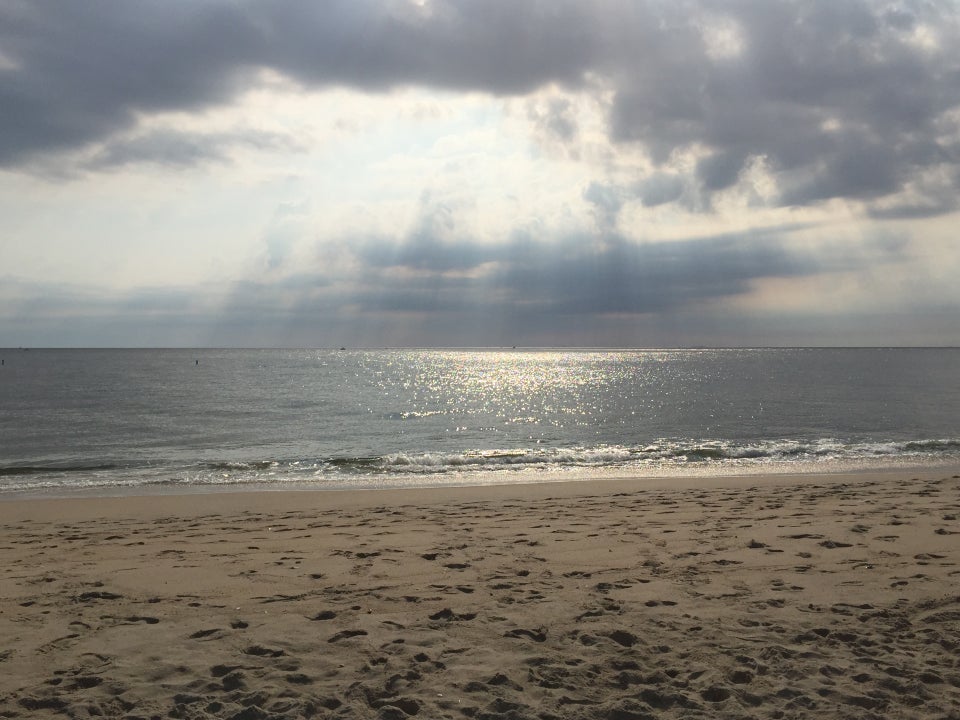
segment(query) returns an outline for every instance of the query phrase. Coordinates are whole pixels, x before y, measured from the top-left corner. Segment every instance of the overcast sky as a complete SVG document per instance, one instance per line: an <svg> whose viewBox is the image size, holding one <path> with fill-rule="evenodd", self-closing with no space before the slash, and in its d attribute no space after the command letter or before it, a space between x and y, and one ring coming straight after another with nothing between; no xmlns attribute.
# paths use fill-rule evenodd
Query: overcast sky
<svg viewBox="0 0 960 720"><path fill-rule="evenodd" d="M280 0L0 0L0 346L524 346L861 345L960 344L960 11L954 0L410 0L297 2Z"/></svg>

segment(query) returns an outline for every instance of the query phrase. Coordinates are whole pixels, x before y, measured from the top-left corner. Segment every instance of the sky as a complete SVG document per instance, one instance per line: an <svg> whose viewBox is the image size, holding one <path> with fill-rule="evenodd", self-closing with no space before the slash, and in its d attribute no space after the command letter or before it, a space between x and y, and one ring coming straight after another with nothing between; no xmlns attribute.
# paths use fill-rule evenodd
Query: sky
<svg viewBox="0 0 960 720"><path fill-rule="evenodd" d="M553 346L960 345L960 6L951 0L166 0L0 0L0 347L95 346L383 347Z"/></svg>

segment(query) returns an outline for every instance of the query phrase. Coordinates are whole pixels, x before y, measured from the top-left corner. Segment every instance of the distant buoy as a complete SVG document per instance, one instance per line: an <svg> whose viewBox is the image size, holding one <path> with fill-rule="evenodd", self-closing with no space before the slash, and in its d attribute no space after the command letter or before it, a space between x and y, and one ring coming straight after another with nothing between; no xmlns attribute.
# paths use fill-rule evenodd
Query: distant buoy
<svg viewBox="0 0 960 720"><path fill-rule="evenodd" d="M195 360L195 365L198 365L199 364L199 360L197 360L199 359Z"/></svg>

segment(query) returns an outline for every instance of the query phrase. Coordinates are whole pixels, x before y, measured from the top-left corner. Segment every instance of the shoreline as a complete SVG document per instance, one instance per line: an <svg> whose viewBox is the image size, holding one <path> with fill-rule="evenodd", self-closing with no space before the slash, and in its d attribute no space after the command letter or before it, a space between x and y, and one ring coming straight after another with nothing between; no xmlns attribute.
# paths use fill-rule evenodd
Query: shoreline
<svg viewBox="0 0 960 720"><path fill-rule="evenodd" d="M814 475L660 478L643 484L623 479L405 490L230 493L0 501L0 639L0 716L31 719L41 712L77 717L163 717L274 720L292 717L489 720L632 720L725 717L941 718L956 715L960 701L960 471L918 470Z"/></svg>
<svg viewBox="0 0 960 720"><path fill-rule="evenodd" d="M878 479L908 482L930 475L960 476L960 465L946 464L890 468L776 473L660 475L654 476L562 476L556 479L478 484L456 484L433 486L342 488L242 486L135 486L116 493L113 488L78 489L61 496L59 488L49 495L9 493L0 493L0 523L13 518L17 507L21 505L48 518L72 508L69 514L79 517L94 517L102 510L111 513L126 510L135 514L183 513L188 505L190 512L205 513L248 506L276 511L306 507L372 507L394 504L434 504L448 502L476 502L527 499L563 498L654 491L681 491L778 487L822 483L868 483Z"/></svg>
<svg viewBox="0 0 960 720"><path fill-rule="evenodd" d="M70 487L63 486L39 489L0 490L0 521L3 517L3 506L13 503L122 500L142 498L222 498L226 496L256 496L289 494L301 496L335 494L341 497L376 495L392 498L394 493L430 495L437 492L454 495L504 497L516 493L520 496L538 495L531 487L588 487L592 484L617 486L623 491L650 489L736 487L752 483L766 485L793 484L816 480L828 481L832 478L843 478L855 482L878 476L904 479L933 473L960 474L960 462L886 463L874 466L852 465L846 468L841 464L823 468L810 464L799 467L781 465L769 467L727 468L708 467L665 473L642 474L632 470L582 470L540 474L512 471L492 471L481 476L472 476L437 485L387 483L377 486L346 487L337 485L327 487L315 482L193 484L147 483L141 485ZM475 482L479 477L487 482Z"/></svg>

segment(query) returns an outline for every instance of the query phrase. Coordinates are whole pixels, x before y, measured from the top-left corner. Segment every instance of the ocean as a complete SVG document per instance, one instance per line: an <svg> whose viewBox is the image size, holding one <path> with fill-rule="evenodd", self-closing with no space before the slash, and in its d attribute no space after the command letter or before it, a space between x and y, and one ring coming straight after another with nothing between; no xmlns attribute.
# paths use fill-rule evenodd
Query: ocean
<svg viewBox="0 0 960 720"><path fill-rule="evenodd" d="M879 349L477 350L6 349L0 352L0 496L114 494L255 489L344 489L533 482L613 476L642 478L690 475L796 473L953 465L960 460L960 349Z"/></svg>

